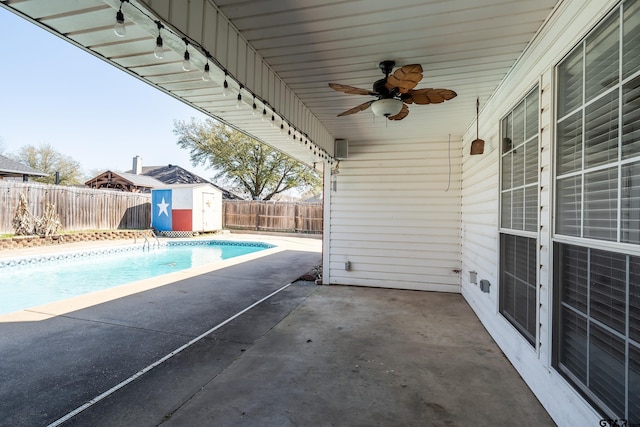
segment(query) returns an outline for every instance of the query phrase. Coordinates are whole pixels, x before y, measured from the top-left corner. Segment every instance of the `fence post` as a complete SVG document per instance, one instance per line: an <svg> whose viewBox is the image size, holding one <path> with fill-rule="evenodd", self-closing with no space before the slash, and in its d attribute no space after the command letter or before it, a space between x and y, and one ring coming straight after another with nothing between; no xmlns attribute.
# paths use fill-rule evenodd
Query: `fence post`
<svg viewBox="0 0 640 427"><path fill-rule="evenodd" d="M226 222L226 218L227 208L228 204L223 201L222 206L222 227L224 230L227 220Z"/></svg>
<svg viewBox="0 0 640 427"><path fill-rule="evenodd" d="M256 231L259 231L259 227L260 215L261 204L260 202L256 202L256 216L255 223Z"/></svg>

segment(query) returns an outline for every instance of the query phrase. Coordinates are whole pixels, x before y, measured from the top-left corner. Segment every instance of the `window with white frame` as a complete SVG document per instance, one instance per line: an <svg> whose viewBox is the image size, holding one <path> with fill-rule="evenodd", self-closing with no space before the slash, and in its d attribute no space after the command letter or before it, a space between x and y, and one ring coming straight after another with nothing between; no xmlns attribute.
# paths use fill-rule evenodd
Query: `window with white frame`
<svg viewBox="0 0 640 427"><path fill-rule="evenodd" d="M499 294L500 312L527 340L531 345L535 345L536 333L537 270L538 195L539 177L539 96L537 86L501 121L502 150L501 156L500 281Z"/></svg>
<svg viewBox="0 0 640 427"><path fill-rule="evenodd" d="M629 424L640 423L640 0L627 0L617 7L557 66L556 185L554 264L555 316L554 335L554 366L608 418L626 420Z"/></svg>

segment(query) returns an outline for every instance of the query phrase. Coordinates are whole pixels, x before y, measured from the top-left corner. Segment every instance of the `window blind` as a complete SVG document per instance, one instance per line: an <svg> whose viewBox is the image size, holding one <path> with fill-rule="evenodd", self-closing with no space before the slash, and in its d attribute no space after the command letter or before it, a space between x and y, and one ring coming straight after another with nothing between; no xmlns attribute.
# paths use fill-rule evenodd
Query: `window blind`
<svg viewBox="0 0 640 427"><path fill-rule="evenodd" d="M640 244L640 162L627 164L622 167L621 200L621 242Z"/></svg>
<svg viewBox="0 0 640 427"><path fill-rule="evenodd" d="M557 180L556 197L556 222L557 220L556 232L563 235L581 237L582 199L582 176L574 176Z"/></svg>
<svg viewBox="0 0 640 427"><path fill-rule="evenodd" d="M596 324L591 323L589 327L590 331L589 360L589 389L612 410L618 414L624 414L626 405L625 398L625 351L624 341L611 335Z"/></svg>
<svg viewBox="0 0 640 427"><path fill-rule="evenodd" d="M640 1L627 1L624 6L623 37L623 42L622 46L623 52L623 79L640 70Z"/></svg>
<svg viewBox="0 0 640 427"><path fill-rule="evenodd" d="M617 168L611 168L585 174L584 182L584 237L613 241L617 241L617 209L618 175Z"/></svg>
<svg viewBox="0 0 640 427"><path fill-rule="evenodd" d="M636 156L640 153L640 77L637 77L623 86L622 126L622 158L627 159Z"/></svg>
<svg viewBox="0 0 640 427"><path fill-rule="evenodd" d="M616 162L618 159L618 91L613 91L586 107L585 116L585 168Z"/></svg>
<svg viewBox="0 0 640 427"><path fill-rule="evenodd" d="M600 93L612 87L618 83L619 63L619 15L614 13L593 32L587 38L585 44L585 81L586 103Z"/></svg>
<svg viewBox="0 0 640 427"><path fill-rule="evenodd" d="M559 65L557 70L558 80L558 117L563 117L582 105L583 99L583 52L580 47L572 53Z"/></svg>
<svg viewBox="0 0 640 427"><path fill-rule="evenodd" d="M557 129L557 144L556 148L557 162L557 174L561 175L582 169L582 111L578 111L558 124Z"/></svg>

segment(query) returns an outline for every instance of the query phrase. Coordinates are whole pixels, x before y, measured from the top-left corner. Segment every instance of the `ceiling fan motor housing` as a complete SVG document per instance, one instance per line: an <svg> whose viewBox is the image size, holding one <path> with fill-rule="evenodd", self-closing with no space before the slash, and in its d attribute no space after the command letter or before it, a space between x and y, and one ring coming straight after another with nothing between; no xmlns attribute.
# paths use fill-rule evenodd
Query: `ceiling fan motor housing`
<svg viewBox="0 0 640 427"><path fill-rule="evenodd" d="M395 61L391 60L386 60L379 63L379 67L385 76L387 76L392 72L393 68L395 65Z"/></svg>
<svg viewBox="0 0 640 427"><path fill-rule="evenodd" d="M395 88L390 91L385 85L387 80L386 78L378 80L373 84L373 92L374 92L379 95L380 99L394 98L395 94Z"/></svg>

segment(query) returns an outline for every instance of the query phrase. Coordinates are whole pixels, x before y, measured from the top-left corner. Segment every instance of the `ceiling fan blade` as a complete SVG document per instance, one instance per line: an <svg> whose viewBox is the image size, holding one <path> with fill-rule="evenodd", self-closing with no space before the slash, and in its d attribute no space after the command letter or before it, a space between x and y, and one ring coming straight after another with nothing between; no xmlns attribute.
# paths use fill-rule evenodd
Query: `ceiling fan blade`
<svg viewBox="0 0 640 427"><path fill-rule="evenodd" d="M364 103L338 114L338 117L357 113L358 112L363 111L369 108L374 101L373 100Z"/></svg>
<svg viewBox="0 0 640 427"><path fill-rule="evenodd" d="M403 105L401 111L397 114L393 116L388 117L389 120L394 120L396 121L404 119L409 113L409 109L407 105L403 103Z"/></svg>
<svg viewBox="0 0 640 427"><path fill-rule="evenodd" d="M378 95L370 90L358 88L352 86L335 83L329 83L328 86L337 91L349 94L364 95Z"/></svg>
<svg viewBox="0 0 640 427"><path fill-rule="evenodd" d="M422 74L423 70L421 64L409 64L411 65L406 65L398 69L392 74L388 76L386 85L387 89L391 90L394 88L398 88L399 93L406 93L411 90L422 80L423 76Z"/></svg>
<svg viewBox="0 0 640 427"><path fill-rule="evenodd" d="M448 100L452 99L457 96L456 92L446 89L424 88L426 89L411 90L402 96L403 101L409 104L415 103L420 105L441 103Z"/></svg>

